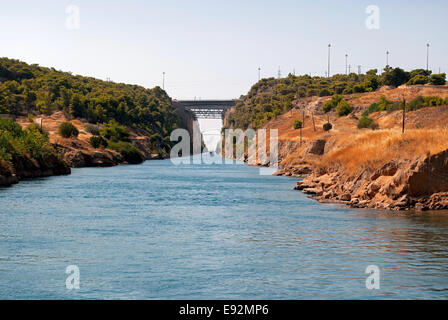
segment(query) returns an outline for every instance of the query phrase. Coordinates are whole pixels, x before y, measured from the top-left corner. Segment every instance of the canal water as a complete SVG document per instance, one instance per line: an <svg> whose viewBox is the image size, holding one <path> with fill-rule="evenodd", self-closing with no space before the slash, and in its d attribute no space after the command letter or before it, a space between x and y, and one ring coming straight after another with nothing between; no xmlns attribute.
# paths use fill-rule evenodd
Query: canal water
<svg viewBox="0 0 448 320"><path fill-rule="evenodd" d="M297 179L259 175L259 169L241 163L230 165L173 165L170 160L147 161L143 165L74 169L71 175L23 181L13 187L0 189L0 299L351 299L448 298L448 214L443 212L410 214L351 209L338 205L320 204L293 190ZM79 270L79 289L67 289L66 267L74 264ZM367 266L377 266L380 289L367 289Z"/></svg>

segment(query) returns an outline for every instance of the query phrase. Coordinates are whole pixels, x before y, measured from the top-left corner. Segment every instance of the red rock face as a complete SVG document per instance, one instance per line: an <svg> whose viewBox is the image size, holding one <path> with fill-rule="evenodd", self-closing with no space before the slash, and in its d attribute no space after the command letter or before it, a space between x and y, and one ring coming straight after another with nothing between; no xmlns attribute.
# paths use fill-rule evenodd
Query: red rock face
<svg viewBox="0 0 448 320"><path fill-rule="evenodd" d="M321 202L341 202L356 208L371 208L393 210L414 210L419 211L448 209L448 149L439 153L408 160L394 161L385 164L372 173L366 172L352 176L346 174L339 168L333 168L331 172L319 172L315 170L302 181L297 183L296 189Z"/></svg>
<svg viewBox="0 0 448 320"><path fill-rule="evenodd" d="M415 172L411 172L408 180L409 188L409 195L414 196L430 195L435 193L448 191L448 149L437 154L427 157L421 161L418 162L415 169Z"/></svg>

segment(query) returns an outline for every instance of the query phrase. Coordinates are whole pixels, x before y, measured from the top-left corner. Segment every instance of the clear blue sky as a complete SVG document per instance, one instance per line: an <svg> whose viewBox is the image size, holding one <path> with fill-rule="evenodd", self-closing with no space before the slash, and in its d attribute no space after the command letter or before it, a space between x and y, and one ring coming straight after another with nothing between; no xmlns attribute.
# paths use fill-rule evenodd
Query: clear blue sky
<svg viewBox="0 0 448 320"><path fill-rule="evenodd" d="M349 54L349 62L356 71L359 64L363 70L384 67L386 58L385 51L390 50L390 65L409 69L426 67L426 42L430 43L430 68L437 72L440 67L444 73L448 71L447 53L448 49L447 24L448 0L420 1L416 0L398 1L385 0L353 1L338 0L318 1L281 0L275 1L253 0L199 1L195 0L125 1L104 0L12 1L0 0L0 24L1 36L0 55L79 74L150 87L162 84L162 72L166 72L166 89L173 98L234 98L246 93L258 77L258 67L262 68L262 77L276 76L279 65L284 76L295 68L296 74L308 73L325 75L328 43L332 44L332 73L345 73L345 53ZM365 25L367 16L365 12L367 5L377 5L380 10L380 30L368 30ZM66 7L72 4L80 8L80 30L66 29Z"/></svg>

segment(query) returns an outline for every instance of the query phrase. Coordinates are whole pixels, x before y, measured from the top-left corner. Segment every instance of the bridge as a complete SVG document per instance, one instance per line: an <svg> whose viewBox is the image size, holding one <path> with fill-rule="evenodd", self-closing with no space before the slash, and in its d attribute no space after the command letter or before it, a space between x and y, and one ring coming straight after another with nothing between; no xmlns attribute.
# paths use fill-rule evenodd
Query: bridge
<svg viewBox="0 0 448 320"><path fill-rule="evenodd" d="M173 106L178 109L182 109L191 111L195 115L197 119L224 119L225 112L235 105L235 100L178 100L180 101L174 100L173 102Z"/></svg>

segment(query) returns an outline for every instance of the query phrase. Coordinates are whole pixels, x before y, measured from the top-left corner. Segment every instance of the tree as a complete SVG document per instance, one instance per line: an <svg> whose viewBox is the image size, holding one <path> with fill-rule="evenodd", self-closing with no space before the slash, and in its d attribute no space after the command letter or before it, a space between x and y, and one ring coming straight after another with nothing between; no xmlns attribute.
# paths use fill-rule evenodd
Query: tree
<svg viewBox="0 0 448 320"><path fill-rule="evenodd" d="M428 78L425 75L419 74L411 78L407 83L409 85L414 85L421 84L419 85L426 84L428 82Z"/></svg>
<svg viewBox="0 0 448 320"><path fill-rule="evenodd" d="M370 127L373 123L373 119L370 118L366 116L362 116L358 121L357 127L360 129L366 128Z"/></svg>
<svg viewBox="0 0 448 320"><path fill-rule="evenodd" d="M111 120L100 130L100 134L106 138L107 139L116 142L121 141L130 142L129 137L130 135L126 127L119 125L115 120Z"/></svg>
<svg viewBox="0 0 448 320"><path fill-rule="evenodd" d="M298 120L295 120L293 126L293 128L297 130L297 129L301 129L302 127L302 121Z"/></svg>
<svg viewBox="0 0 448 320"><path fill-rule="evenodd" d="M59 126L58 131L59 135L65 138L76 137L78 136L79 132L77 128L70 122L64 122Z"/></svg>
<svg viewBox="0 0 448 320"><path fill-rule="evenodd" d="M446 74L444 73L440 73L442 74L435 74L431 75L429 79L429 83L433 85L445 85L446 81Z"/></svg>
<svg viewBox="0 0 448 320"><path fill-rule="evenodd" d="M339 95L334 95L330 100L326 101L323 105L323 111L326 113L330 112L332 109L336 108L339 103L343 100L343 97Z"/></svg>
<svg viewBox="0 0 448 320"><path fill-rule="evenodd" d="M325 123L323 126L323 130L326 131L330 131L333 127L331 123L329 122Z"/></svg>
<svg viewBox="0 0 448 320"><path fill-rule="evenodd" d="M420 69L414 69L409 73L409 77L412 78L418 75L421 75L427 78L431 75L432 72L430 70Z"/></svg>
<svg viewBox="0 0 448 320"><path fill-rule="evenodd" d="M346 100L341 100L336 107L337 115L341 117L341 116L345 116L349 114L354 110Z"/></svg>
<svg viewBox="0 0 448 320"><path fill-rule="evenodd" d="M388 68L385 68L385 70L381 77L382 79L382 83L385 85L393 86L397 87L405 83L409 80L409 73L400 68L396 68L392 69Z"/></svg>

